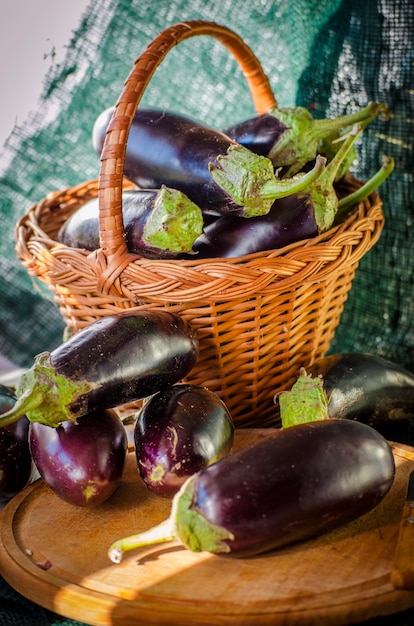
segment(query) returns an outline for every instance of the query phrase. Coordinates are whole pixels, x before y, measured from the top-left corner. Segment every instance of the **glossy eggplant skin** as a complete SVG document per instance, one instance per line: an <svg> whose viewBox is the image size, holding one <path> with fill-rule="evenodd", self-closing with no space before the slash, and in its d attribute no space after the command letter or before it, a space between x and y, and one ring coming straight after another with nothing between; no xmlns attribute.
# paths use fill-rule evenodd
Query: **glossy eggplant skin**
<svg viewBox="0 0 414 626"><path fill-rule="evenodd" d="M178 114L155 109L140 108L134 116L127 141L124 165L124 175L139 186L148 189L157 189L162 185L180 190L203 210L216 209L220 211L238 212L240 208L220 186L216 184L210 174L209 163L216 163L218 156L226 155L229 147L235 143L224 134L217 130L200 124L194 120ZM92 143L97 153L101 154L108 125L113 113L113 107L102 112L95 122L92 134Z"/></svg>
<svg viewBox="0 0 414 626"><path fill-rule="evenodd" d="M24 414L33 422L40 422L50 426L57 426L67 420L74 421L83 415L99 410L112 408L147 397L177 382L189 373L199 356L199 345L197 336L190 323L176 313L163 309L131 309L100 318L76 333L53 350L37 355L33 366L22 375L17 391L17 401L11 410L0 416L0 426L10 424Z"/></svg>
<svg viewBox="0 0 414 626"><path fill-rule="evenodd" d="M25 415L13 424L0 428L0 504L4 504L20 491L27 483L30 477L32 466L32 461L29 448L28 436L29 422ZM16 401L16 397L12 389L4 385L0 385L0 414L12 408Z"/></svg>
<svg viewBox="0 0 414 626"><path fill-rule="evenodd" d="M51 363L62 376L92 383L91 389L71 403L71 412L77 417L95 410L109 408L147 397L177 382L190 372L198 357L198 341L192 328L183 318L171 312L163 310L149 310L123 313L99 319L56 348L51 354Z"/></svg>
<svg viewBox="0 0 414 626"><path fill-rule="evenodd" d="M190 508L196 511L211 523L230 532L233 537L225 540L230 556L241 557L252 556L315 536L336 528L361 516L379 504L391 487L394 479L395 469L393 454L386 440L375 430L364 424L348 420L329 419L298 425L283 429L229 455L201 471L196 477Z"/></svg>
<svg viewBox="0 0 414 626"><path fill-rule="evenodd" d="M149 490L163 497L172 497L178 490L188 477L230 452L233 444L235 427L229 411L223 401L213 392L204 387L186 384L177 384L151 397L143 406L135 424L134 433L135 451L139 473Z"/></svg>
<svg viewBox="0 0 414 626"><path fill-rule="evenodd" d="M193 251L197 254L197 258L229 257L233 258L261 251L277 249L303 239L315 237L319 232L315 217L315 212L313 204L308 194L303 193L276 200L268 214L248 219L229 215L220 217L205 227L202 235L196 239L193 245Z"/></svg>
<svg viewBox="0 0 414 626"><path fill-rule="evenodd" d="M109 498L119 485L122 479L128 446L126 432L121 420L111 411L101 411L82 416L77 423L65 422L56 428L37 423L31 423L29 429L29 441L32 457L38 471L43 480L60 498L73 505L84 507L97 506Z"/></svg>
<svg viewBox="0 0 414 626"><path fill-rule="evenodd" d="M227 127L222 131L228 136L250 150L260 155L267 157L276 143L284 133L288 130L288 126L270 113L266 112L264 113Z"/></svg>
<svg viewBox="0 0 414 626"><path fill-rule="evenodd" d="M350 352L330 355L318 360L306 369L307 375L321 376L328 403L328 413L330 417L350 419L366 423L377 430L386 438L393 441L410 444L414 444L414 374L395 363L375 355L364 353Z"/></svg>

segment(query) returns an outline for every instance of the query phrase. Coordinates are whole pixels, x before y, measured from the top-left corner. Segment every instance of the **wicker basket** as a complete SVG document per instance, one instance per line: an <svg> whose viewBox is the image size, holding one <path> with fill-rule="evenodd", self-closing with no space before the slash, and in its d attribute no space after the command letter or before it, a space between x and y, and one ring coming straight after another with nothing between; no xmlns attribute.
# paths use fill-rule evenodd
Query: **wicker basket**
<svg viewBox="0 0 414 626"><path fill-rule="evenodd" d="M384 220L380 198L376 193L355 208L346 221L320 236L273 251L253 254L236 259L170 260L149 260L129 253L125 243L122 219L122 191L131 184L123 178L124 151L130 125L141 97L155 70L170 49L185 39L198 35L212 36L224 44L237 60L246 78L257 112L262 114L276 102L268 81L259 62L247 45L231 30L211 22L191 21L177 24L162 32L137 59L120 95L103 147L99 178L62 191L53 192L28 210L16 226L17 252L27 271L49 285L68 328L75 332L101 317L130 308L167 308L177 312L190 321L197 331L200 342L200 358L186 381L205 386L218 393L228 406L238 426L262 426L272 422L274 413L273 394L293 382L300 368L325 354L333 337L360 259L373 246L380 236ZM58 230L68 216L84 202L98 195L100 199L100 228L101 248L93 252L67 247L55 241ZM347 192L353 191L360 183L349 176L346 182Z"/></svg>

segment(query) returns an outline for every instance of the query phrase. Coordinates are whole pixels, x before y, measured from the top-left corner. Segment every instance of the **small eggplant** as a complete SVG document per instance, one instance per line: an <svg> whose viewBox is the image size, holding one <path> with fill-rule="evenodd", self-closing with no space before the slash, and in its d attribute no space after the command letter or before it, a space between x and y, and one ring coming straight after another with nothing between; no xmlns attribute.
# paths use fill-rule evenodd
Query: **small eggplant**
<svg viewBox="0 0 414 626"><path fill-rule="evenodd" d="M76 424L68 421L55 428L39 423L31 423L29 429L29 444L34 463L44 482L61 498L71 504L84 507L91 507L100 504L109 498L121 482L125 464L128 445L126 431L120 419L110 410L93 412L81 417Z"/></svg>
<svg viewBox="0 0 414 626"><path fill-rule="evenodd" d="M18 400L12 409L0 416L0 427L12 423L25 413L31 422L40 422L50 426L57 426L65 420L73 421L85 414L114 407L147 397L177 382L191 370L197 360L199 352L198 340L190 324L177 314L169 311L155 310L130 310L101 318L78 332L51 352L44 352L37 356L33 365L21 378L17 391Z"/></svg>
<svg viewBox="0 0 414 626"><path fill-rule="evenodd" d="M226 406L216 394L204 387L185 384L177 384L157 393L144 403L136 421L134 431L135 452L140 475L148 488L160 496L171 497L175 494L187 478L231 451L234 438L234 423Z"/></svg>
<svg viewBox="0 0 414 626"><path fill-rule="evenodd" d="M313 161L317 153L325 154L319 150L322 141L332 137L338 131L356 124L366 125L380 115L386 117L389 112L385 105L371 102L365 108L350 114L330 119L321 119L315 120L307 109L300 106L293 108L280 108L274 107L265 113L226 128L223 132L235 141L258 154L269 158L276 168L283 168L285 176L291 176L302 170L307 163Z"/></svg>
<svg viewBox="0 0 414 626"><path fill-rule="evenodd" d="M367 424L376 429L386 438L393 441L410 444L414 443L414 374L397 364L373 354L349 352L330 355L316 361L302 372L290 391L279 394L282 422L285 426L302 421L305 414L304 406L308 403L309 409L306 413L310 419L315 419L317 409L321 418L332 417L359 421ZM292 417L293 406L296 401L298 408L297 418ZM287 405L282 408L282 402L289 402L289 415Z"/></svg>
<svg viewBox="0 0 414 626"><path fill-rule="evenodd" d="M247 220L234 216L222 216L205 226L203 234L193 243L193 251L200 258L223 257L237 257L261 251L276 249L304 239L314 237L330 228L336 220L354 205L363 200L379 186L393 171L394 162L391 158L385 157L383 166L375 175L355 192L338 200L334 185L335 173L341 162L341 157L346 158L346 147L352 148L354 139L350 138L316 181L310 184L307 191L276 200L268 214Z"/></svg>
<svg viewBox="0 0 414 626"><path fill-rule="evenodd" d="M203 211L235 214L245 217L266 214L276 198L286 196L303 189L320 174L320 168L315 168L300 178L277 180L271 160L254 153L235 142L219 131L182 116L162 110L138 109L133 119L127 142L124 163L124 175L140 187L157 189L164 185L182 192ZM92 142L98 154L102 153L106 133L111 131L111 119L114 108L102 112L95 122L92 135Z"/></svg>
<svg viewBox="0 0 414 626"><path fill-rule="evenodd" d="M4 504L24 488L30 477L32 466L32 459L30 454L28 438L29 422L26 416L22 415L15 423L0 428L0 505ZM17 398L12 389L0 384L0 415L14 407Z"/></svg>
<svg viewBox="0 0 414 626"><path fill-rule="evenodd" d="M249 557L319 535L358 518L378 505L392 486L395 472L394 458L390 446L378 432L366 425L356 422L338 419L302 424L284 429L275 429L268 436L230 454L191 477L174 497L170 518L161 524L146 532L121 539L110 546L109 557L113 562L120 562L125 551L154 543L178 539L188 548L194 551L207 551L237 557Z"/></svg>
<svg viewBox="0 0 414 626"><path fill-rule="evenodd" d="M124 227L127 247L129 251L147 258L172 258L183 252L191 253L194 240L201 235L203 228L203 216L201 210L182 193L164 186L158 190L137 189L123 192L122 197ZM64 222L57 236L57 241L69 246L93 251L100 247L99 230L99 199L94 198L83 205Z"/></svg>

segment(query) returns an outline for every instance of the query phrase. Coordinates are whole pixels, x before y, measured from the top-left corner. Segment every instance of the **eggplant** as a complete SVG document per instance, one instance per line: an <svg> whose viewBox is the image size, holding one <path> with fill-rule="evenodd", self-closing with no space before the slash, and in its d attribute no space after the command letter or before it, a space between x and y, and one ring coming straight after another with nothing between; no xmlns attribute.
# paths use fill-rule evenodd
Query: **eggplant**
<svg viewBox="0 0 414 626"><path fill-rule="evenodd" d="M0 505L4 504L25 487L29 480L31 474L32 462L28 441L29 421L24 414L14 423L0 428ZM15 393L10 387L0 384L0 415L9 410L14 406L17 399Z"/></svg>
<svg viewBox="0 0 414 626"><path fill-rule="evenodd" d="M203 211L224 214L236 214L246 218L267 213L275 199L303 189L320 174L320 167L313 168L306 176L279 181L270 160L254 153L233 141L222 132L180 115L161 110L139 108L133 118L126 146L124 162L124 175L140 187L146 189L157 189L164 185L182 192ZM106 134L111 132L111 118L115 108L109 108L102 112L95 121L92 134L92 142L95 149L104 158L103 148ZM110 144L108 151L114 148Z"/></svg>
<svg viewBox="0 0 414 626"><path fill-rule="evenodd" d="M0 427L11 423L24 413L31 422L40 422L50 426L57 426L67 420L73 421L88 413L111 408L147 397L177 382L190 372L198 357L199 347L196 335L190 324L177 314L168 310L129 310L96 320L50 352L44 352L36 356L33 366L22 375L17 391L17 401L12 409L0 416Z"/></svg>
<svg viewBox="0 0 414 626"><path fill-rule="evenodd" d="M201 210L181 192L163 186L158 190L137 189L123 192L122 199L123 222L128 251L146 258L174 258L178 253L191 252L194 240L201 235L203 228L203 216ZM94 198L83 205L65 221L57 235L57 241L69 246L93 251L100 247L99 228L99 198Z"/></svg>
<svg viewBox="0 0 414 626"><path fill-rule="evenodd" d="M298 412L298 419L291 418L287 412L293 409L281 405L282 423L286 425L294 423L303 418L303 408L305 403L309 404L309 418L314 420L317 407L321 418L338 418L358 421L367 424L378 431L388 440L409 444L414 444L414 374L398 364L373 354L353 352L346 352L327 356L317 360L310 366L303 370L290 392L282 392L279 396L279 401L292 403L296 399L300 399L301 407Z"/></svg>
<svg viewBox="0 0 414 626"><path fill-rule="evenodd" d="M189 477L230 452L233 444L235 426L228 409L225 404L215 393L204 387L187 384L177 384L155 394L145 402L135 423L134 432L135 451L139 473L149 490L163 497L172 497Z"/></svg>
<svg viewBox="0 0 414 626"><path fill-rule="evenodd" d="M110 497L118 487L122 479L128 446L126 431L121 421L112 410L103 410L82 416L76 423L67 420L56 428L39 423L34 422L29 425L29 444L34 463L42 479L60 498L73 505L84 507L91 507L99 505Z"/></svg>
<svg viewBox="0 0 414 626"><path fill-rule="evenodd" d="M299 425L284 429L272 429L271 434L224 457L187 480L174 498L170 516L166 521L150 530L115 541L109 548L109 558L119 563L125 551L145 545L179 539L185 547L195 551L205 551L237 557L250 557L319 535L358 518L377 506L388 492L393 484L395 468L393 453L386 440L376 431L367 425L352 421L328 419Z"/></svg>
<svg viewBox="0 0 414 626"><path fill-rule="evenodd" d="M302 170L306 164L313 161L317 153L324 155L320 150L321 141L329 145L331 139L337 137L337 132L357 124L366 125L380 115L384 118L388 117L389 111L385 105L374 102L370 102L365 108L353 113L329 119L313 119L312 115L306 108L299 106L292 108L279 108L275 106L265 113L229 126L222 131L230 138L252 151L269 158L276 168L283 168L284 176L291 176Z"/></svg>
<svg viewBox="0 0 414 626"><path fill-rule="evenodd" d="M276 200L268 214L247 220L234 216L222 216L204 227L204 233L194 241L193 252L200 258L223 257L238 257L257 252L278 249L301 240L314 237L328 229L353 206L367 197L390 175L394 167L394 160L386 156L380 170L368 181L356 191L338 200L334 185L337 169L341 164L341 158L346 158L347 150L352 148L354 138L350 138L343 145L341 150L327 166L319 178L310 184L307 191Z"/></svg>

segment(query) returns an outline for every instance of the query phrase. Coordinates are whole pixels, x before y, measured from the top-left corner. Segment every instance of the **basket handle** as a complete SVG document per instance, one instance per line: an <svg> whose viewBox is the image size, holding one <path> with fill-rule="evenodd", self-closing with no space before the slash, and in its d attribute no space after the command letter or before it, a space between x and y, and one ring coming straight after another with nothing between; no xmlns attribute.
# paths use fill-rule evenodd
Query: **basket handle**
<svg viewBox="0 0 414 626"><path fill-rule="evenodd" d="M106 260L107 266L104 279L99 281L101 290L108 292L119 275L135 255L129 254L125 242L122 214L122 188L125 152L129 130L139 102L154 72L169 51L180 42L198 35L212 36L222 43L233 55L239 64L247 81L256 110L259 114L266 111L277 103L268 80L259 61L246 43L235 33L224 26L212 22L200 20L192 20L178 23L162 31L136 60L132 69L125 82L107 130L101 156L101 162L99 178L99 221L101 252L100 265Z"/></svg>

